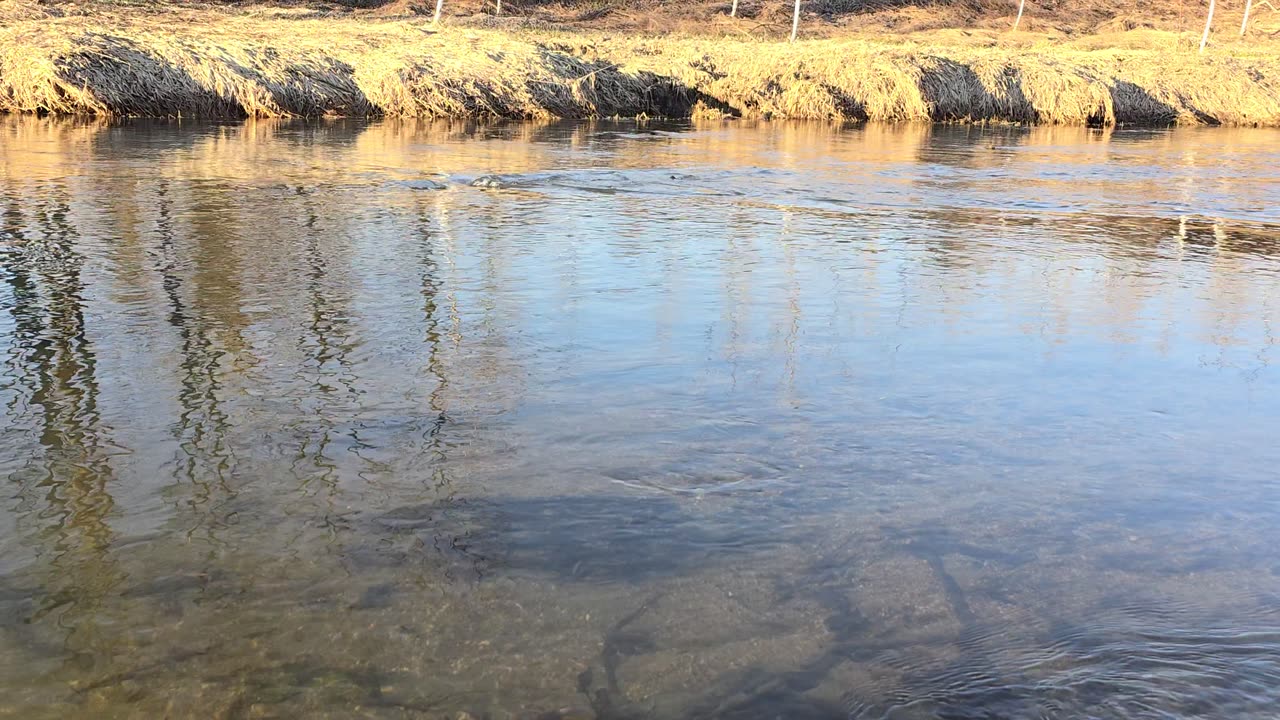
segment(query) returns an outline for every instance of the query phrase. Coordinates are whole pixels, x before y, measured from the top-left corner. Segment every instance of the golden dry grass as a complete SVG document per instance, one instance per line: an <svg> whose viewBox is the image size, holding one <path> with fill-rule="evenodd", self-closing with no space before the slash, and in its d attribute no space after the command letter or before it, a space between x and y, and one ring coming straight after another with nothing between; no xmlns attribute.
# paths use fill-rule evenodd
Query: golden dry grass
<svg viewBox="0 0 1280 720"><path fill-rule="evenodd" d="M939 31L888 38L865 36L803 41L794 45L739 37L607 37L597 34L435 27L425 18L334 17L305 10L181 9L155 13L100 12L54 17L31 5L12 5L0 24L0 111L69 114L220 117L350 115L517 118L698 115L850 120L922 120L1075 124L1188 123L1280 125L1280 48L1274 40L1241 41L1225 34L1206 56L1195 53L1195 34L1144 30L1067 41L1029 33Z"/></svg>

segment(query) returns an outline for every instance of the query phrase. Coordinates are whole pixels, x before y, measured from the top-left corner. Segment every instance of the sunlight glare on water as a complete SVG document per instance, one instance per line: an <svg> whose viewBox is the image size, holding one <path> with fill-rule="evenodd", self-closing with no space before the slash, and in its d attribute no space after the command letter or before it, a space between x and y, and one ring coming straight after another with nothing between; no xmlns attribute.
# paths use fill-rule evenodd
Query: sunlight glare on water
<svg viewBox="0 0 1280 720"><path fill-rule="evenodd" d="M0 651L0 714L16 717L736 718L1274 718L1280 698L1280 376L1273 367L1280 321L1280 131L1247 129L1103 130L735 123L700 125L570 123L487 126L401 122L106 123L0 118Z"/></svg>

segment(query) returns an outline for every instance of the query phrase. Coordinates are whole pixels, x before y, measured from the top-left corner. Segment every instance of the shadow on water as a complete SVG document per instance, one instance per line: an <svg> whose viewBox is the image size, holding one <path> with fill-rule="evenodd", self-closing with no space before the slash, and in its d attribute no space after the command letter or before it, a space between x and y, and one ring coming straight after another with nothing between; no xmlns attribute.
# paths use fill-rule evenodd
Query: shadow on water
<svg viewBox="0 0 1280 720"><path fill-rule="evenodd" d="M690 505L699 501L605 495L499 499L463 499L398 508L371 520L375 534L394 540L373 551L352 550L354 562L401 565L435 564L457 580L479 580L503 574L548 576L558 581L643 583L658 577L685 573L714 564L740 562L751 554L781 543L800 541L755 515L753 523L735 522L734 517L691 512Z"/></svg>

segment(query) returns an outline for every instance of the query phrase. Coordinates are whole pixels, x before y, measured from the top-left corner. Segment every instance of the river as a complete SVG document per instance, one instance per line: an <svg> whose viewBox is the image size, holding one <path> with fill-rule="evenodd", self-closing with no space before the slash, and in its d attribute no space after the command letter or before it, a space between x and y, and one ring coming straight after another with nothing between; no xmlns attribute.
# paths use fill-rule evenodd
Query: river
<svg viewBox="0 0 1280 720"><path fill-rule="evenodd" d="M1205 128L1163 130L795 124L276 122L217 124L0 117L0 716L24 717L589 719L1274 718L1280 689L1280 232L1280 130Z"/></svg>

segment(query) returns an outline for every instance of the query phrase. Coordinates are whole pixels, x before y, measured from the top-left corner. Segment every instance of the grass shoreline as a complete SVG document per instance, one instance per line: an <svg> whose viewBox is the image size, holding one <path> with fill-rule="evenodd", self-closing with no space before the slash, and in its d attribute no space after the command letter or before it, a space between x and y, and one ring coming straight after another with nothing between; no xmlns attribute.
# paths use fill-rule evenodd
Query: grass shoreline
<svg viewBox="0 0 1280 720"><path fill-rule="evenodd" d="M436 26L424 18L332 18L287 13L189 9L184 12L21 17L0 24L0 111L87 115L225 118L311 116L384 116L462 118L716 117L1117 125L1210 124L1280 126L1280 43L1228 41L1204 56L1196 54L1194 34L1147 31L1053 41L1030 34L946 31L919 35L830 38L789 43L690 36L653 37Z"/></svg>

